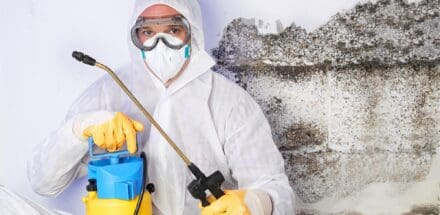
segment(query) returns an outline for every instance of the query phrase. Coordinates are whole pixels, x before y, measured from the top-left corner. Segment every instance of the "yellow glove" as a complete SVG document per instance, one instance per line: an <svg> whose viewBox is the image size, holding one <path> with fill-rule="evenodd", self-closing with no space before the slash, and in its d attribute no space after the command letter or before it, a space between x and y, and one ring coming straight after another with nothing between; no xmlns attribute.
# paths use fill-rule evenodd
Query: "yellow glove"
<svg viewBox="0 0 440 215"><path fill-rule="evenodd" d="M224 195L218 199L216 199L212 196L208 197L209 205L205 207L201 207L201 204L199 204L199 208L201 208L201 215L250 215L249 210L244 201L244 198L246 194L246 190L226 190Z"/></svg>
<svg viewBox="0 0 440 215"><path fill-rule="evenodd" d="M114 118L104 123L97 125L92 125L83 130L83 135L88 137L92 136L96 145L101 148L106 150L110 152L116 151L122 148L125 141L127 142L127 150L131 153L135 153L137 149L136 144L136 131L142 131L144 127L140 122L133 120L129 118L121 112L116 112Z"/></svg>

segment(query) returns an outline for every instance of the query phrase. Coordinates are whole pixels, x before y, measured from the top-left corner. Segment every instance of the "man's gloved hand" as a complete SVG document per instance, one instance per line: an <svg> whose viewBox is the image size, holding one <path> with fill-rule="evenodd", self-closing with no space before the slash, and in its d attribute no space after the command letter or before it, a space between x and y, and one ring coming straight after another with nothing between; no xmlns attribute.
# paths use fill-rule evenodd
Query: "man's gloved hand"
<svg viewBox="0 0 440 215"><path fill-rule="evenodd" d="M225 195L224 195L218 199L216 199L212 196L207 197L210 205L202 208L200 203L199 206L201 209L201 215L215 215L219 214L226 215L250 215L249 209L245 203L245 197L247 190L225 190Z"/></svg>
<svg viewBox="0 0 440 215"><path fill-rule="evenodd" d="M111 120L106 121L103 123L88 126L88 127L83 130L83 135L87 137L92 136L96 145L101 148L111 152L116 151L122 148L125 141L127 142L127 150L131 153L135 153L137 149L136 142L136 132L144 129L143 125L139 122L129 118L121 112L116 112Z"/></svg>

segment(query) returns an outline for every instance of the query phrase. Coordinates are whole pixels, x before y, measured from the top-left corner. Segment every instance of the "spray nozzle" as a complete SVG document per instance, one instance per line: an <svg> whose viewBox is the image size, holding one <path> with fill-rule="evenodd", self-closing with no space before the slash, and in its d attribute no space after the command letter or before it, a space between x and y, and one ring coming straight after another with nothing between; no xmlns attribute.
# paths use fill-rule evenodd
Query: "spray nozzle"
<svg viewBox="0 0 440 215"><path fill-rule="evenodd" d="M76 51L73 51L72 56L74 58L79 61L89 65L94 66L96 62L97 61L93 58L89 56L84 54L84 53Z"/></svg>

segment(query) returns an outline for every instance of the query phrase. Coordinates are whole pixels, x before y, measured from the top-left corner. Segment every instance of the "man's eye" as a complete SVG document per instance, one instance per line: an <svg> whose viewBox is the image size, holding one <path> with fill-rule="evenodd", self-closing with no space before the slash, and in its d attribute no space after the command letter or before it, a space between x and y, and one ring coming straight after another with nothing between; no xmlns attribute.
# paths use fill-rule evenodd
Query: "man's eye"
<svg viewBox="0 0 440 215"><path fill-rule="evenodd" d="M153 35L153 31L149 30L142 30L142 32L140 32L146 36L152 36Z"/></svg>
<svg viewBox="0 0 440 215"><path fill-rule="evenodd" d="M178 28L171 28L170 33L175 34L176 34L180 33L180 29Z"/></svg>

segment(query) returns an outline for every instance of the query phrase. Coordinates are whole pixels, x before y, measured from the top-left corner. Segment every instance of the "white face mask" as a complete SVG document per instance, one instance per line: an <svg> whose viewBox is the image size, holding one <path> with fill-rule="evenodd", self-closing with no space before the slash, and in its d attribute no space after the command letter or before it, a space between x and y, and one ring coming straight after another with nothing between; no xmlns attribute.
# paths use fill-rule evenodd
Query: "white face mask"
<svg viewBox="0 0 440 215"><path fill-rule="evenodd" d="M177 50L170 48L163 43L163 41L159 41L155 48L150 51L142 51L142 56L145 62L150 69L153 74L163 82L161 83L166 83L170 79L174 77L180 70L190 55L190 45L188 44ZM169 42L173 42L177 43L181 40L170 35L167 35L166 38ZM144 45L148 45L154 41L155 37L145 40Z"/></svg>

